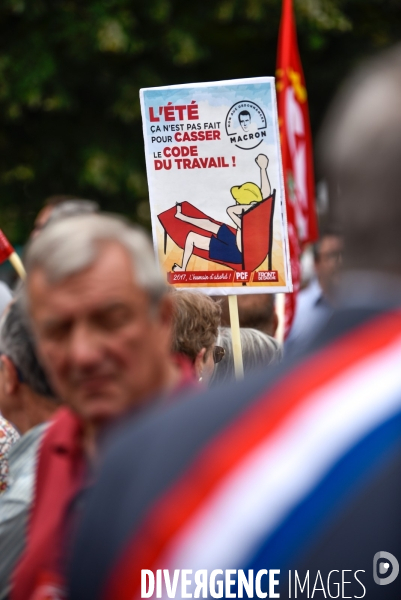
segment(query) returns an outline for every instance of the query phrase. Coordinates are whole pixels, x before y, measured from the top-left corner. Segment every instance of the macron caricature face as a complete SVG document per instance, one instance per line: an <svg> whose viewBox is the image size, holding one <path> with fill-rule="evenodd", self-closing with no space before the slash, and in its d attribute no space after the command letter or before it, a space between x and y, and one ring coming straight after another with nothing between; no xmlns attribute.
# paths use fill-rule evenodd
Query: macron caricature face
<svg viewBox="0 0 401 600"><path fill-rule="evenodd" d="M249 112L247 111L241 111L239 115L239 122L242 128L245 132L248 132L250 128L251 122L251 116Z"/></svg>

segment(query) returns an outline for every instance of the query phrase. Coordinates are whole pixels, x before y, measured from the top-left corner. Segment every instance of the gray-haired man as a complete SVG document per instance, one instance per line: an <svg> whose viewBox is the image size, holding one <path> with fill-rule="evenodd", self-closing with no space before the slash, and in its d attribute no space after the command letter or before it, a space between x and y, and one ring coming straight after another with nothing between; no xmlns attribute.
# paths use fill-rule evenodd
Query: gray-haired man
<svg viewBox="0 0 401 600"><path fill-rule="evenodd" d="M36 457L39 443L47 426L46 422L60 405L54 398L43 371L38 363L32 341L23 317L20 302L16 301L9 307L2 324L0 338L0 409L2 414L15 425L22 437L11 448L9 456L9 464L10 486L0 498L0 598L5 598L8 594L10 576L24 545L27 520L33 496Z"/></svg>
<svg viewBox="0 0 401 600"><path fill-rule="evenodd" d="M171 342L172 304L163 279L156 265L152 248L146 235L120 219L102 215L73 217L50 225L32 242L27 254L27 307L41 358L56 392L66 403L44 438L39 457L35 504L30 526L27 550L15 574L12 598L27 600L35 591L40 598L41 589L62 587L64 539L70 535L71 508L83 483L87 468L96 450L96 439L105 425L132 407L139 408L162 393L170 393L182 384L182 373L170 354Z"/></svg>

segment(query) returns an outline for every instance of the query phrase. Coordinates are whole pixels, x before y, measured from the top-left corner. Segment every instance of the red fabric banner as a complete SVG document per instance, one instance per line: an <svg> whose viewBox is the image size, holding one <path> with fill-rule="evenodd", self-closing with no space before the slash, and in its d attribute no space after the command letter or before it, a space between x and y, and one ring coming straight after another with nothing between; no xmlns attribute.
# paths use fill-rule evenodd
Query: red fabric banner
<svg viewBox="0 0 401 600"><path fill-rule="evenodd" d="M282 13L279 36L276 81L279 123L286 201L292 275L294 290L293 294L286 294L285 309L285 335L289 333L295 310L296 298L300 285L300 250L305 244L315 241L318 237L318 231L315 204L314 174L312 145L305 80L299 54L292 0L283 0Z"/></svg>
<svg viewBox="0 0 401 600"><path fill-rule="evenodd" d="M6 237L2 231L1 229L0 231L0 264L6 261L9 257L14 251L14 249L11 245Z"/></svg>

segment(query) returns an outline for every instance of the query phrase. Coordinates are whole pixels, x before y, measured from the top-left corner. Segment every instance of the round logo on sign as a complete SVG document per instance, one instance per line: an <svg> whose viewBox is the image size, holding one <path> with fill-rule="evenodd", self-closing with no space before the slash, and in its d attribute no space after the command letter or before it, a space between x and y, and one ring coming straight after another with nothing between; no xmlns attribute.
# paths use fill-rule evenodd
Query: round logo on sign
<svg viewBox="0 0 401 600"><path fill-rule="evenodd" d="M255 102L244 100L236 103L231 107L227 115L225 123L226 132L230 139L230 142L237 147L246 150L250 150L255 148L260 145L263 140L266 136L267 129L266 118L263 111Z"/></svg>

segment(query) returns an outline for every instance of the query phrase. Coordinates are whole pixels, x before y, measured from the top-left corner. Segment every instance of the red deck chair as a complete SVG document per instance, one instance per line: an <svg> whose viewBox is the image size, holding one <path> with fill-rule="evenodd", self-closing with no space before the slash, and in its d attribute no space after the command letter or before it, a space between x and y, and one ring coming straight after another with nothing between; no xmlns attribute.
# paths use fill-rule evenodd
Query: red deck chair
<svg viewBox="0 0 401 600"><path fill-rule="evenodd" d="M250 271L256 270L268 256L268 269L272 271L272 259L273 221L275 197L275 189L273 194L260 202L243 214L242 219L242 263L231 263L210 259L208 252L195 247L193 253L197 256L226 266L237 271L245 270ZM157 216L164 230L164 250L166 254L167 240L168 235L181 249L184 249L186 239L189 232L193 231L210 238L213 234L176 218L176 207L174 206ZM219 225L224 224L211 218L188 202L182 202L182 213L188 216L198 218L206 218ZM236 229L227 224L232 233L236 234Z"/></svg>

